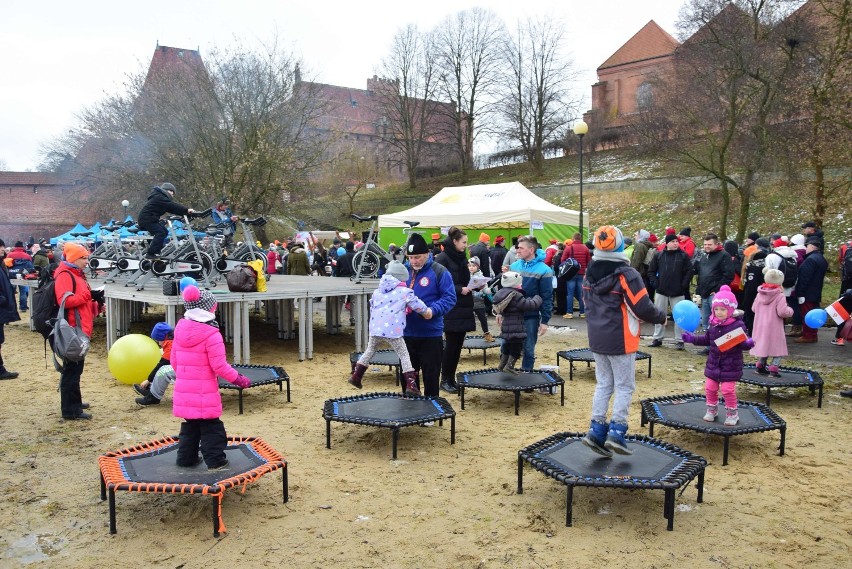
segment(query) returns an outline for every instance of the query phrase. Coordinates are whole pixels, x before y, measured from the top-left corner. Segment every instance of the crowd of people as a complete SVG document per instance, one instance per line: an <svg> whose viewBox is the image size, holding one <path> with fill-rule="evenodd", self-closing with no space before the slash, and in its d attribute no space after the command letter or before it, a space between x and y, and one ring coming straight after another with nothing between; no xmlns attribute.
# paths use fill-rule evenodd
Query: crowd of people
<svg viewBox="0 0 852 569"><path fill-rule="evenodd" d="M463 228L455 226L427 238L413 232L404 247L389 245L391 257L371 302L368 347L347 381L360 390L370 357L383 340L399 354L406 395L432 397L457 391L456 372L465 337L480 324L486 341L493 341L488 315L495 314L502 341L499 369L513 375L536 369L536 345L554 317L586 319L590 349L596 361L596 384L585 445L603 456L632 453L625 440L628 427L628 411L635 388L635 355L640 346L639 323L655 324L649 347L664 346L668 316L678 303L690 299L701 307L700 329L693 332L673 326L674 347L682 351L685 342L706 348L706 422L717 419L720 392L724 397L726 426L738 424L735 381L742 376L746 350L754 358L756 374L777 376L790 337L797 343L815 343L819 337L804 315L823 303L823 287L828 268L823 234L813 222L805 222L795 236L749 234L745 242L723 241L712 231L693 241L692 228L666 228L661 240L648 229L638 229L630 239L612 225L599 227L585 243L580 233L542 243L533 235L513 236L508 248L505 237L480 233L474 242ZM215 315L216 301L209 292L192 287L182 292L186 313L175 329L159 322L152 332L164 355L146 382L135 386L140 406L159 404L168 385L174 384L174 414L184 419L178 464L193 467L203 459L211 470L228 466L222 450L225 438L216 375L243 387L248 381L227 365ZM91 250L77 243L66 243L53 250L45 243L17 242L8 251L0 240L0 349L4 341L3 325L17 321L28 308L28 286L16 283L18 278L37 278L52 266L56 300L67 296L65 318L91 337L94 319L104 311L103 291L92 290L85 275ZM312 237L270 242L266 250L269 273L350 278L356 251L364 245L359 239L334 239L328 247ZM139 217L140 224L155 234L148 255L156 255L163 239L158 221L163 212L188 213L192 210L173 201L174 186L165 182L154 188ZM85 359L61 365L60 402L63 419L91 419L79 390ZM852 298L852 240L841 247L837 258L846 300ZM214 209L230 240L234 238L235 218L224 199ZM0 380L15 379L18 374L5 368L0 351ZM577 266L570 278L557 278L566 262ZM191 393L209 394L209 404L197 405ZM840 326L832 343L841 347L847 340Z"/></svg>

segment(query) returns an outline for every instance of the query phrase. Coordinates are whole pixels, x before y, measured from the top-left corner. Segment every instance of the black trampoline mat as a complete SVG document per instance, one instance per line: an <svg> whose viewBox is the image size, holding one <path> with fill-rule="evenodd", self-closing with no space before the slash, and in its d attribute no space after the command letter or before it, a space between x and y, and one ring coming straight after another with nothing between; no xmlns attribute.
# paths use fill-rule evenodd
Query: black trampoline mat
<svg viewBox="0 0 852 569"><path fill-rule="evenodd" d="M537 453L536 457L546 461L578 478L626 478L644 480L660 480L670 473L686 459L669 452L662 448L638 441L628 441L628 446L635 454L627 456L615 454L611 459L603 457L585 446L580 439L568 439L549 449Z"/></svg>
<svg viewBox="0 0 852 569"><path fill-rule="evenodd" d="M482 336L469 336L466 337L462 347L465 349L487 349L499 347L501 346L501 341L497 340L488 343Z"/></svg>
<svg viewBox="0 0 852 569"><path fill-rule="evenodd" d="M559 351L558 355L571 361L581 361L594 363L595 361L593 352L588 348L583 348L573 350ZM637 350L635 359L638 361L650 358L650 354Z"/></svg>
<svg viewBox="0 0 852 569"><path fill-rule="evenodd" d="M381 350L375 352L368 364L373 365L401 366L400 358L394 350ZM360 358L363 352L353 352L350 357L350 361L357 362Z"/></svg>
<svg viewBox="0 0 852 569"><path fill-rule="evenodd" d="M334 403L334 414L341 417L350 417L390 423L402 421L430 420L437 415L446 415L436 400L424 398L420 399L402 398L390 393L385 396L347 401L339 401Z"/></svg>
<svg viewBox="0 0 852 569"><path fill-rule="evenodd" d="M733 433L746 429L771 427L773 423L754 406L745 402L738 405L739 423L734 426L727 426L723 424L726 413L722 399L717 405L718 414L715 422L705 422L702 418L706 411L706 401L702 398L678 402L657 402L653 404L663 422L675 422L687 425L693 425L701 431L708 428L729 430Z"/></svg>
<svg viewBox="0 0 852 569"><path fill-rule="evenodd" d="M236 364L231 366L250 380L252 386L266 384L281 381L286 381L286 374L283 373L283 369L273 366L261 366L241 364ZM218 381L220 387L231 388L237 388L237 386L220 377L219 376Z"/></svg>
<svg viewBox="0 0 852 569"><path fill-rule="evenodd" d="M465 387L486 389L515 391L533 388L550 387L563 383L561 379L556 379L547 372L542 371L522 372L516 375L495 369L461 374L460 378Z"/></svg>
<svg viewBox="0 0 852 569"><path fill-rule="evenodd" d="M228 446L225 451L229 464L225 470L209 472L204 461L193 467L180 467L176 465L177 444L152 452L119 459L127 481L139 483L195 484L212 486L226 479L252 470L268 462L254 453L247 443L240 444Z"/></svg>
<svg viewBox="0 0 852 569"><path fill-rule="evenodd" d="M761 376L754 373L754 365L749 365L744 368L743 377L738 381L748 384L771 388L774 387L791 387L814 386L823 385L823 380L816 374L809 371L797 370L792 370L781 368L778 370L781 377L775 378L768 376Z"/></svg>

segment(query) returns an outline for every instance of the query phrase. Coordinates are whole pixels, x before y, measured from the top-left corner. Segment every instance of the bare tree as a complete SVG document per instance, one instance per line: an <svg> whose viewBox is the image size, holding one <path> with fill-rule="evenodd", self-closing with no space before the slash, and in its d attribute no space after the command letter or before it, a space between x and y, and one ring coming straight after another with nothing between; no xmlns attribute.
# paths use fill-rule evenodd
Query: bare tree
<svg viewBox="0 0 852 569"><path fill-rule="evenodd" d="M562 137L563 131L577 111L579 101L573 97L568 85L576 78L571 61L562 53L565 36L565 26L552 16L518 22L514 35L504 45L503 53L506 72L503 81L505 88L500 106L505 125L502 134L504 139L520 145L526 158L538 176L542 175L545 149L548 143L556 142Z"/></svg>
<svg viewBox="0 0 852 569"><path fill-rule="evenodd" d="M397 32L392 42L390 53L381 62L378 73L381 78L381 92L377 93L377 100L382 116L379 132L386 144L393 150L391 159L403 165L408 176L410 188L415 188L417 173L425 154L426 147L434 140L437 130L434 123L440 106L434 99L436 87L434 36L420 32L415 25L409 25Z"/></svg>
<svg viewBox="0 0 852 569"><path fill-rule="evenodd" d="M187 203L208 204L225 195L242 211L280 211L288 209L283 197L298 193L306 176L320 163L326 141L308 126L321 112L317 98L307 91L311 84L297 84L298 60L273 45L258 53L238 46L227 51L212 51L203 64L172 65L146 77L142 72L130 78L125 93L114 95L80 114L80 126L49 148L48 162L56 167L74 167L90 185L101 187L103 197L119 192L123 195L135 195L139 204L153 182L168 179L179 186Z"/></svg>
<svg viewBox="0 0 852 569"><path fill-rule="evenodd" d="M648 110L637 116L632 125L646 143L654 142L692 170L718 181L721 203L719 237L726 238L731 199L730 188L734 188L739 199L739 211L736 219L737 239L742 241L747 231L756 176L764 170L770 157L773 127L781 119L783 96L793 76L799 54L796 46L788 43L778 25L796 3L788 0L690 0L682 10L679 25L682 35L688 37L675 53L673 76L658 83L658 96Z"/></svg>
<svg viewBox="0 0 852 569"><path fill-rule="evenodd" d="M488 118L493 111L493 96L499 83L502 60L502 47L506 42L506 30L504 24L492 11L479 8L473 8L447 17L435 30L435 47L439 78L439 92L453 104L446 109L451 113L452 135L456 142L461 170L461 182L465 183L472 168L474 142L487 124Z"/></svg>
<svg viewBox="0 0 852 569"><path fill-rule="evenodd" d="M787 113L782 128L778 129L779 149L789 161L795 173L804 166L813 170L813 217L821 226L826 217L828 204L835 199L840 203L847 203L852 181L846 176L839 179L827 179L826 169L832 166L852 164L852 94L848 86L852 83L852 61L850 57L852 29L852 0L811 0L786 21L784 32L788 42L797 46L803 55L798 61L799 66L787 93Z"/></svg>

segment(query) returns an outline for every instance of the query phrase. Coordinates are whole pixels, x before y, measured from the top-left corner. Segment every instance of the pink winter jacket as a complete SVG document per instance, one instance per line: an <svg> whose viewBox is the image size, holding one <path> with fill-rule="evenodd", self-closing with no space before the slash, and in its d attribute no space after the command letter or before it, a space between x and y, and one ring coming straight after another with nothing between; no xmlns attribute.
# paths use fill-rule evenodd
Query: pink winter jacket
<svg viewBox="0 0 852 569"><path fill-rule="evenodd" d="M185 419L215 419L222 415L222 404L218 384L217 374L233 384L239 373L227 363L223 339L217 327L183 318L178 323L175 329L170 361L176 376L173 399L173 415Z"/></svg>
<svg viewBox="0 0 852 569"><path fill-rule="evenodd" d="M788 355L783 319L793 316L793 309L787 305L786 299L782 288L771 288L761 285L758 289L758 293L752 307L755 316L752 328L752 335L755 345L750 352L753 357L765 357L784 356Z"/></svg>

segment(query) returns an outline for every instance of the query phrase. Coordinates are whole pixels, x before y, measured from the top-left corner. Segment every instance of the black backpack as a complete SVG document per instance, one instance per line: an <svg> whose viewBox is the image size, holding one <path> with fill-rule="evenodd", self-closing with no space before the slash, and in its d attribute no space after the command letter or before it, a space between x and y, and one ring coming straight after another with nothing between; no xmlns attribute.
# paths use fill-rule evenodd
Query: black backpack
<svg viewBox="0 0 852 569"><path fill-rule="evenodd" d="M785 288L791 288L795 286L798 276L798 264L796 258L786 257L774 252L772 254L779 256L782 260L782 262L777 269L784 273L784 279L782 285Z"/></svg>
<svg viewBox="0 0 852 569"><path fill-rule="evenodd" d="M51 270L45 269L40 281L38 289L32 294L31 303L32 319L35 329L47 340L53 329L53 323L58 316L59 304L56 300L55 293L55 282ZM75 292L76 287L76 283L72 277L72 292Z"/></svg>
<svg viewBox="0 0 852 569"><path fill-rule="evenodd" d="M848 278L852 277L852 243L846 245L846 249L843 260L842 267L842 274L844 278Z"/></svg>

